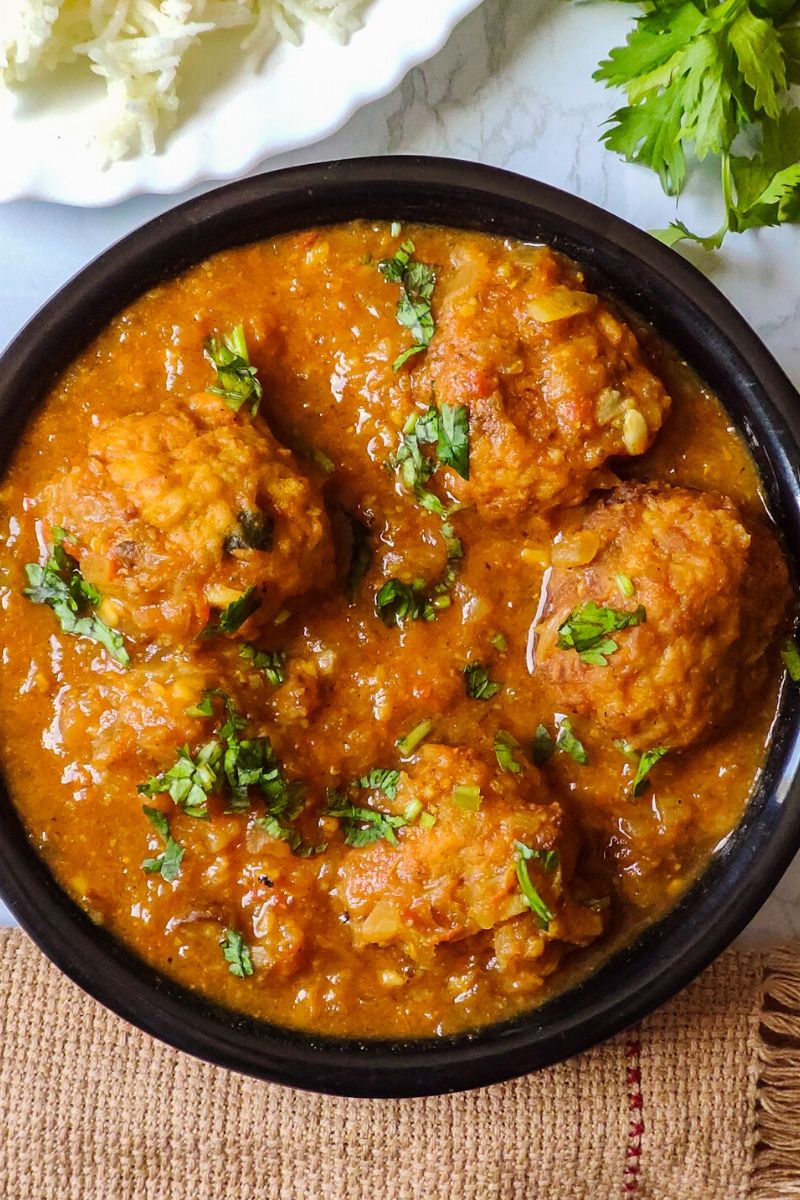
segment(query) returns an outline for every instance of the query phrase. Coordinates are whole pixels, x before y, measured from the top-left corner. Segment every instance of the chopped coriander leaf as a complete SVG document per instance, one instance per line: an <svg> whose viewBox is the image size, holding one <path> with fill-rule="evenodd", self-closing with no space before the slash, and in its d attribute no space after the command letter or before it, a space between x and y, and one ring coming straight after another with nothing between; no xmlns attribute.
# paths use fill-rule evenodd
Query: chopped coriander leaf
<svg viewBox="0 0 800 1200"><path fill-rule="evenodd" d="M166 882L173 882L177 879L184 854L184 849L171 836L169 821L165 815L157 809L147 805L143 805L143 811L165 843L165 849L156 857L145 859L142 863L143 870L148 873L159 873Z"/></svg>
<svg viewBox="0 0 800 1200"><path fill-rule="evenodd" d="M324 852L327 847L327 843L321 843L312 845L304 842L299 832L292 826L277 816L268 813L255 819L255 824L264 830L271 837L279 841L286 841L294 857L305 858L314 857Z"/></svg>
<svg viewBox="0 0 800 1200"><path fill-rule="evenodd" d="M634 758L638 755L638 764L630 788L632 796L637 797L643 794L650 784L649 773L653 766L668 752L666 747L655 747L639 753L628 741L617 741L615 744L626 757Z"/></svg>
<svg viewBox="0 0 800 1200"><path fill-rule="evenodd" d="M441 527L441 531L442 537L445 543L449 563L458 562L464 558L464 550L463 543L460 538L456 535L453 525L448 522L444 522Z"/></svg>
<svg viewBox="0 0 800 1200"><path fill-rule="evenodd" d="M502 683L490 680L489 670L480 663L469 663L462 669L465 679L466 694L469 698L486 701L490 699L501 691L503 687Z"/></svg>
<svg viewBox="0 0 800 1200"><path fill-rule="evenodd" d="M529 907L533 912L544 930L548 931L554 915L542 898L531 880L527 862L534 858L535 851L523 843L515 841L515 860L517 880L521 891Z"/></svg>
<svg viewBox="0 0 800 1200"><path fill-rule="evenodd" d="M561 717L557 722L557 735L555 745L557 751L568 754L580 765L588 765L588 755L582 743L574 733L570 720L566 717Z"/></svg>
<svg viewBox="0 0 800 1200"><path fill-rule="evenodd" d="M396 309L396 320L409 330L414 340L412 345L400 354L393 363L393 370L397 371L412 357L427 349L436 330L431 307L431 300L436 280L436 271L430 266L412 259L415 249L413 241L404 241L393 257L379 262L378 268L386 281L401 284L401 293Z"/></svg>
<svg viewBox="0 0 800 1200"><path fill-rule="evenodd" d="M507 731L499 729L494 738L494 748L497 761L502 771L517 774L521 773L521 766L514 756L514 751L519 748L519 742Z"/></svg>
<svg viewBox="0 0 800 1200"><path fill-rule="evenodd" d="M257 377L257 369L251 365L243 325L240 323L220 338L212 336L206 340L204 348L217 373L217 383L207 389L210 393L220 396L232 410L237 411L249 400L250 414L255 418L264 391Z"/></svg>
<svg viewBox="0 0 800 1200"><path fill-rule="evenodd" d="M406 824L412 824L422 812L422 803L417 798L413 798L406 806L403 813L403 817Z"/></svg>
<svg viewBox="0 0 800 1200"><path fill-rule="evenodd" d="M379 261L377 265L380 272L388 282L401 282L415 249L414 243L410 240L403 242L392 258Z"/></svg>
<svg viewBox="0 0 800 1200"><path fill-rule="evenodd" d="M24 567L29 586L23 589L23 594L34 603L48 605L53 611L64 633L79 637L84 637L103 646L114 659L126 668L130 665L130 657L124 643L124 637L103 621L92 610L101 603L101 595L95 587L83 578L78 562L65 548L64 543L71 536L61 527L53 527L53 543L45 564L29 563Z"/></svg>
<svg viewBox="0 0 800 1200"><path fill-rule="evenodd" d="M269 683L276 688L285 682L286 674L284 669L286 657L284 651L267 651L258 648L251 643L245 642L240 645L240 657L251 661L254 667L264 673Z"/></svg>
<svg viewBox="0 0 800 1200"><path fill-rule="evenodd" d="M608 666L606 656L618 650L618 645L609 634L646 622L646 610L641 604L632 612L625 612L609 607L599 606L593 601L588 601L574 609L559 627L557 645L562 650L574 649L584 663L597 666Z"/></svg>
<svg viewBox="0 0 800 1200"><path fill-rule="evenodd" d="M352 786L363 790L379 789L391 800L395 800L400 776L400 771L396 769L380 768L373 768L366 774L354 781Z"/></svg>
<svg viewBox="0 0 800 1200"><path fill-rule="evenodd" d="M437 457L442 464L451 467L464 479L469 480L469 417L467 408L463 405L455 407L443 403L439 411L439 424L437 444Z"/></svg>
<svg viewBox="0 0 800 1200"><path fill-rule="evenodd" d="M207 797L216 790L222 765L223 748L218 740L212 740L205 744L193 756L187 746L180 748L176 762L169 770L151 778L138 786L138 792L150 797L161 794L168 794L175 804L189 816L200 819L209 819Z"/></svg>
<svg viewBox="0 0 800 1200"><path fill-rule="evenodd" d="M632 598L635 593L635 587L630 577L625 574L619 573L615 575L615 581L620 592L625 598Z"/></svg>
<svg viewBox="0 0 800 1200"><path fill-rule="evenodd" d="M423 811L419 818L419 826L424 829L428 830L434 827L436 823L436 816L428 811Z"/></svg>
<svg viewBox="0 0 800 1200"><path fill-rule="evenodd" d="M396 745L403 757L409 757L417 748L429 735L433 727L433 721L430 719L424 719L405 735L397 740Z"/></svg>
<svg viewBox="0 0 800 1200"><path fill-rule="evenodd" d="M350 604L355 603L361 582L371 567L374 555L368 528L358 519L348 514L352 533L352 547L349 566L345 583L345 593Z"/></svg>
<svg viewBox="0 0 800 1200"><path fill-rule="evenodd" d="M452 801L455 806L467 811L477 811L480 809L482 798L480 786L475 785L458 785L453 788L452 797Z"/></svg>
<svg viewBox="0 0 800 1200"><path fill-rule="evenodd" d="M469 422L468 411L465 406L452 407L444 403L439 409L432 402L423 414L412 414L403 429L401 447L388 459L392 469L399 469L404 483L410 489L420 488L436 471L439 464L452 467L465 479L469 479ZM423 447L434 447L435 459L423 453Z"/></svg>
<svg viewBox="0 0 800 1200"><path fill-rule="evenodd" d="M643 793L650 784L649 773L652 768L667 752L667 747L655 747L642 752L632 786L632 793L636 798Z"/></svg>
<svg viewBox="0 0 800 1200"><path fill-rule="evenodd" d="M789 637L786 641L782 650L781 655L787 671L793 682L800 682L800 652L794 638Z"/></svg>
<svg viewBox="0 0 800 1200"><path fill-rule="evenodd" d="M214 715L213 695L213 691L206 691L201 699L197 704L187 707L185 710L186 715L199 718L204 717L210 717Z"/></svg>
<svg viewBox="0 0 800 1200"><path fill-rule="evenodd" d="M498 632L491 637L490 643L494 649L501 653L505 653L508 648L508 641L504 634Z"/></svg>
<svg viewBox="0 0 800 1200"><path fill-rule="evenodd" d="M190 816L206 819L209 815L207 798L212 792L226 802L226 813L243 812L252 809L251 790L256 788L264 802L265 814L259 821L274 836L288 841L294 853L303 854L312 852L303 846L299 834L286 825L299 815L304 805L305 789L302 781L289 779L268 737L241 737L246 723L227 695L218 689L208 689L198 704L188 711L190 715L209 716L215 711L214 700L221 700L224 710L224 719L217 736L192 756L187 746L178 751L178 761L171 769L139 786L139 791L149 796L165 793Z"/></svg>
<svg viewBox="0 0 800 1200"><path fill-rule="evenodd" d="M540 766L550 759L555 751L556 744L552 736L547 728L544 724L539 724L536 729L533 740L531 750L531 757L535 765Z"/></svg>
<svg viewBox="0 0 800 1200"><path fill-rule="evenodd" d="M268 551L272 549L274 536L274 519L256 510L251 511L243 510L237 514L237 526L225 540L224 547L226 551L249 549Z"/></svg>
<svg viewBox="0 0 800 1200"><path fill-rule="evenodd" d="M203 639L217 634L227 634L236 632L241 626L262 605L262 598L258 593L255 586L250 586L239 598L233 601L220 611L216 620L211 619L200 634Z"/></svg>
<svg viewBox="0 0 800 1200"><path fill-rule="evenodd" d="M229 964L229 971L232 975L242 978L253 975L253 966L250 951L241 934L233 929L226 929L220 943L223 953L224 960Z"/></svg>
<svg viewBox="0 0 800 1200"><path fill-rule="evenodd" d="M390 627L403 624L407 621L420 619L433 620L435 615L430 603L422 593L423 584L419 580L412 584L407 584L393 577L385 582L376 594L375 599L376 613L385 624Z"/></svg>
<svg viewBox="0 0 800 1200"><path fill-rule="evenodd" d="M404 826L406 822L404 817L361 806L352 805L342 793L330 792L325 814L338 818L347 844L356 847L362 847L383 839L387 840L391 845L398 845L395 830Z"/></svg>

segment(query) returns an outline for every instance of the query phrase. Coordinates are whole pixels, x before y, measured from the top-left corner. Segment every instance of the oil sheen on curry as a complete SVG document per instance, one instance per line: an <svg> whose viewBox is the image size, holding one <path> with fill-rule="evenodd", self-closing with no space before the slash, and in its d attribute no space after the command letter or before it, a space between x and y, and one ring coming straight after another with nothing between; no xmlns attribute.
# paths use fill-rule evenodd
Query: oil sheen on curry
<svg viewBox="0 0 800 1200"><path fill-rule="evenodd" d="M762 761L783 675L781 652L790 600L786 561L765 516L755 467L719 402L645 324L589 290L579 267L547 248L442 228L361 222L300 232L218 255L139 299L110 325L58 382L29 427L0 493L3 517L0 730L4 772L34 844L74 900L150 964L222 1004L286 1026L343 1036L433 1036L476 1027L529 1009L672 905L739 819Z"/></svg>

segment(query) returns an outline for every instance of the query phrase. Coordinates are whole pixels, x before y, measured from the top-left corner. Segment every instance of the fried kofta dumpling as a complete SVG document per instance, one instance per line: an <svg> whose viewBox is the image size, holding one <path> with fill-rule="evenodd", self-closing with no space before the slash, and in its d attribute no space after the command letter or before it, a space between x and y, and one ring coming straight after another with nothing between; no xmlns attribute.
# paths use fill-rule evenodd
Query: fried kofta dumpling
<svg viewBox="0 0 800 1200"><path fill-rule="evenodd" d="M511 255L507 249L473 251L461 264L443 300L421 382L434 391L437 402L468 407L470 428L470 477L468 482L451 473L451 488L461 502L473 504L487 517L500 519L579 502L594 488L616 482L605 464L610 457L642 454L651 444L670 406L670 396L646 364L635 332L597 296L587 291L580 270L547 248L528 247Z"/></svg>
<svg viewBox="0 0 800 1200"><path fill-rule="evenodd" d="M630 485L619 489L597 506L579 531L584 544L594 538L593 557L583 567L553 568L547 584L547 604L535 647L535 675L554 685L561 704L590 718L613 737L627 740L636 748L683 748L708 736L732 711L743 682L751 689L757 683L757 669L784 618L789 598L787 568L772 531L760 524L748 528L732 503L721 495L685 489Z"/></svg>
<svg viewBox="0 0 800 1200"><path fill-rule="evenodd" d="M252 636L268 625L287 601L329 582L333 568L330 528L319 490L300 470L292 453L280 446L262 420L234 414L215 396L198 396L182 411L129 414L103 427L91 438L87 456L54 482L42 499L51 524L68 528L83 575L103 597L102 617L128 636L142 635L165 644L184 643L195 637L227 607L246 596L244 611L253 613L230 631Z"/></svg>
<svg viewBox="0 0 800 1200"><path fill-rule="evenodd" d="M526 766L519 774L503 773L470 750L432 744L423 748L414 764L401 774L392 808L401 814L414 799L436 820L430 828L416 822L398 830L396 846L384 840L348 852L337 876L336 901L347 914L356 947L400 945L414 961L426 961L438 946L519 920L524 928L510 940L527 946L528 956L537 957L552 940L586 943L602 931L597 914L570 901L567 890L575 859L575 841L564 812L554 801L538 771ZM532 852L525 865L550 919L543 920L531 911L516 874L520 842ZM476 807L471 810L458 804L465 795ZM388 806L382 795L380 807Z"/></svg>

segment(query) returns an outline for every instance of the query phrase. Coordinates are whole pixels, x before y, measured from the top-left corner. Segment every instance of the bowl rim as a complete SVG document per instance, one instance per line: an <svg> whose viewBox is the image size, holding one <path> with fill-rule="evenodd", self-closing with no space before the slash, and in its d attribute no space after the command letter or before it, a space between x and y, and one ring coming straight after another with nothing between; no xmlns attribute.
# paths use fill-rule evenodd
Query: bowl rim
<svg viewBox="0 0 800 1200"><path fill-rule="evenodd" d="M8 459L29 415L61 371L112 317L142 292L221 249L281 233L360 217L444 224L548 241L572 256L645 317L690 359L728 408L754 454L796 578L800 561L800 407L796 390L750 327L712 283L674 251L612 214L546 184L485 165L423 156L391 156L320 163L268 172L212 190L149 221L98 256L58 291L28 322L0 358L0 411L4 432L0 453ZM500 1082L558 1062L630 1026L686 985L728 945L762 905L800 846L800 712L791 689L784 686L766 765L743 819L675 908L577 985L525 1015L469 1033L416 1041L340 1039L291 1031L221 1008L159 974L93 922L63 892L30 843L0 778L0 894L17 920L50 959L80 987L123 1018L169 1044L215 1064L275 1082L318 1092L377 1098L440 1094Z"/></svg>

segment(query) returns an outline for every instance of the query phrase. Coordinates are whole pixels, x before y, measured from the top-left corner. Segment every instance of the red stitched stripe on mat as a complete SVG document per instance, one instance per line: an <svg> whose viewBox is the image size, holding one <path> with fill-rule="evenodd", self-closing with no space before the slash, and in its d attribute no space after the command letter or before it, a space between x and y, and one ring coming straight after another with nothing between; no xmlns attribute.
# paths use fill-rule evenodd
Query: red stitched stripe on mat
<svg viewBox="0 0 800 1200"><path fill-rule="evenodd" d="M627 1061L626 1076L628 1091L628 1104L630 1115L628 1143L626 1150L626 1165L623 1172L625 1177L622 1190L624 1195L630 1195L639 1191L639 1176L641 1168L642 1138L645 1126L643 1119L643 1099L641 1087L641 1065L640 1060L641 1044L638 1038L626 1042L625 1052Z"/></svg>

